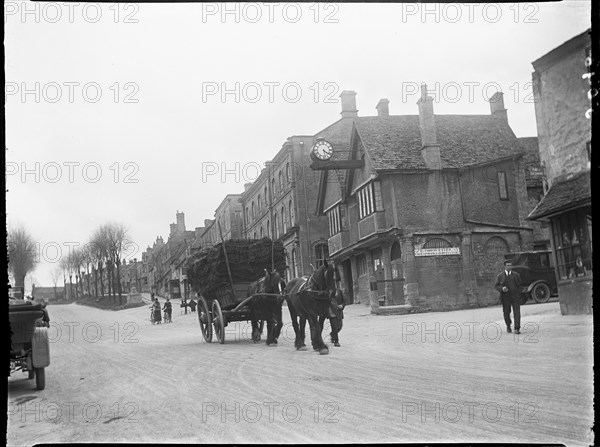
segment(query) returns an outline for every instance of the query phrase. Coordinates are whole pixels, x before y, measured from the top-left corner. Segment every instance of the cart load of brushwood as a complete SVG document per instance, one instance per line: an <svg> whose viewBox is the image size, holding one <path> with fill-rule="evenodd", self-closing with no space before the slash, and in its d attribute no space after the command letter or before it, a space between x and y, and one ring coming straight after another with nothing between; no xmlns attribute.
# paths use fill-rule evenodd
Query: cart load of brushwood
<svg viewBox="0 0 600 447"><path fill-rule="evenodd" d="M223 242L208 248L202 249L191 256L186 262L187 277L193 290L200 293L205 299L217 299L222 304L227 304L243 301L246 295L236 292L236 296L231 296L231 282L236 286L255 281L264 276L264 269L271 271L273 267L283 276L286 267L285 258L285 253L282 242L278 241L273 242L269 237L260 239L234 239L225 241L226 256L223 247ZM231 274L231 281L228 274L227 263Z"/></svg>

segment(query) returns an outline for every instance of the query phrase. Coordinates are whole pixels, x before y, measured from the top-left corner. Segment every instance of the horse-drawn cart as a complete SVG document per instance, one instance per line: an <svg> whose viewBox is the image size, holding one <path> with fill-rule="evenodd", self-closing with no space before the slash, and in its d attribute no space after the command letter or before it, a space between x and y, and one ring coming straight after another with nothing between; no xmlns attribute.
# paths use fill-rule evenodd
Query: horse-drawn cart
<svg viewBox="0 0 600 447"><path fill-rule="evenodd" d="M36 388L42 391L45 387L45 368L50 364L49 351L49 342L47 328L43 322L44 312L41 304L34 304L17 300L9 300L9 319L11 331L11 340L10 361L11 373L18 371L28 372L28 379L36 378Z"/></svg>
<svg viewBox="0 0 600 447"><path fill-rule="evenodd" d="M225 341L225 329L230 322L253 321L253 341L259 340L266 320L269 331L274 321L279 324L282 299L279 274L285 269L285 257L282 242L273 242L267 238L258 240L228 240L193 255L188 262L188 276L191 280L192 289L198 293L198 318L203 337L206 342L211 342L213 337L213 327L216 338L222 345ZM270 340L269 335L267 339L268 345Z"/></svg>

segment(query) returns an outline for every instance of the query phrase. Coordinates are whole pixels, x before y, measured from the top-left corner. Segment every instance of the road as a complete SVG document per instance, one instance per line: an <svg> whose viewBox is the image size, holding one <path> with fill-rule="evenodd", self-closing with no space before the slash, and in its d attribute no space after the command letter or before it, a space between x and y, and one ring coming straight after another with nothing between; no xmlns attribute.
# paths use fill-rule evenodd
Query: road
<svg viewBox="0 0 600 447"><path fill-rule="evenodd" d="M280 443L417 442L558 442L570 445L590 445L591 439L593 388L592 316L561 316L558 302L523 306L522 336L505 333L500 307L398 316L373 316L364 305L347 306L339 348L330 345L330 355L295 351L289 316L284 308L284 331L277 348L251 342L248 323L232 323L227 329L225 345L203 342L196 314L181 315L176 303L172 323L152 326L147 307L113 312L73 304L50 306L51 365L46 369L46 390L40 391L19 371L8 380L8 445L25 446L37 443L82 442Z"/></svg>

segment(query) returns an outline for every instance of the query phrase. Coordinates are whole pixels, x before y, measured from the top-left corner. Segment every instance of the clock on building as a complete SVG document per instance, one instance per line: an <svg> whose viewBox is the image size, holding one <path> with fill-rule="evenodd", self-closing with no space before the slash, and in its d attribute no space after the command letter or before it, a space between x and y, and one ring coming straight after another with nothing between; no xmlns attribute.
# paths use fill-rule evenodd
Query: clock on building
<svg viewBox="0 0 600 447"><path fill-rule="evenodd" d="M327 161L332 157L333 153L333 146L323 138L318 138L314 144L312 148L310 153L311 157L314 161Z"/></svg>

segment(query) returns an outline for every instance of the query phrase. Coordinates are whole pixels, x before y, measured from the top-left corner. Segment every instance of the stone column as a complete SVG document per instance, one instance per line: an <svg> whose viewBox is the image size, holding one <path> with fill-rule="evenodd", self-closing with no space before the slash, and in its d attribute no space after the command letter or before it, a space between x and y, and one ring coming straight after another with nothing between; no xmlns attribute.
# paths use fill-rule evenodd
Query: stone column
<svg viewBox="0 0 600 447"><path fill-rule="evenodd" d="M419 286L417 278L415 260L413 243L411 235L401 238L401 248L405 281L404 290L406 304L414 306L418 306L419 298Z"/></svg>
<svg viewBox="0 0 600 447"><path fill-rule="evenodd" d="M477 286L473 270L474 264L472 246L472 236L470 231L466 231L461 234L461 247L460 245L462 260L462 275L463 279L462 284L463 293L465 294L466 304L476 306L478 305L478 295Z"/></svg>

